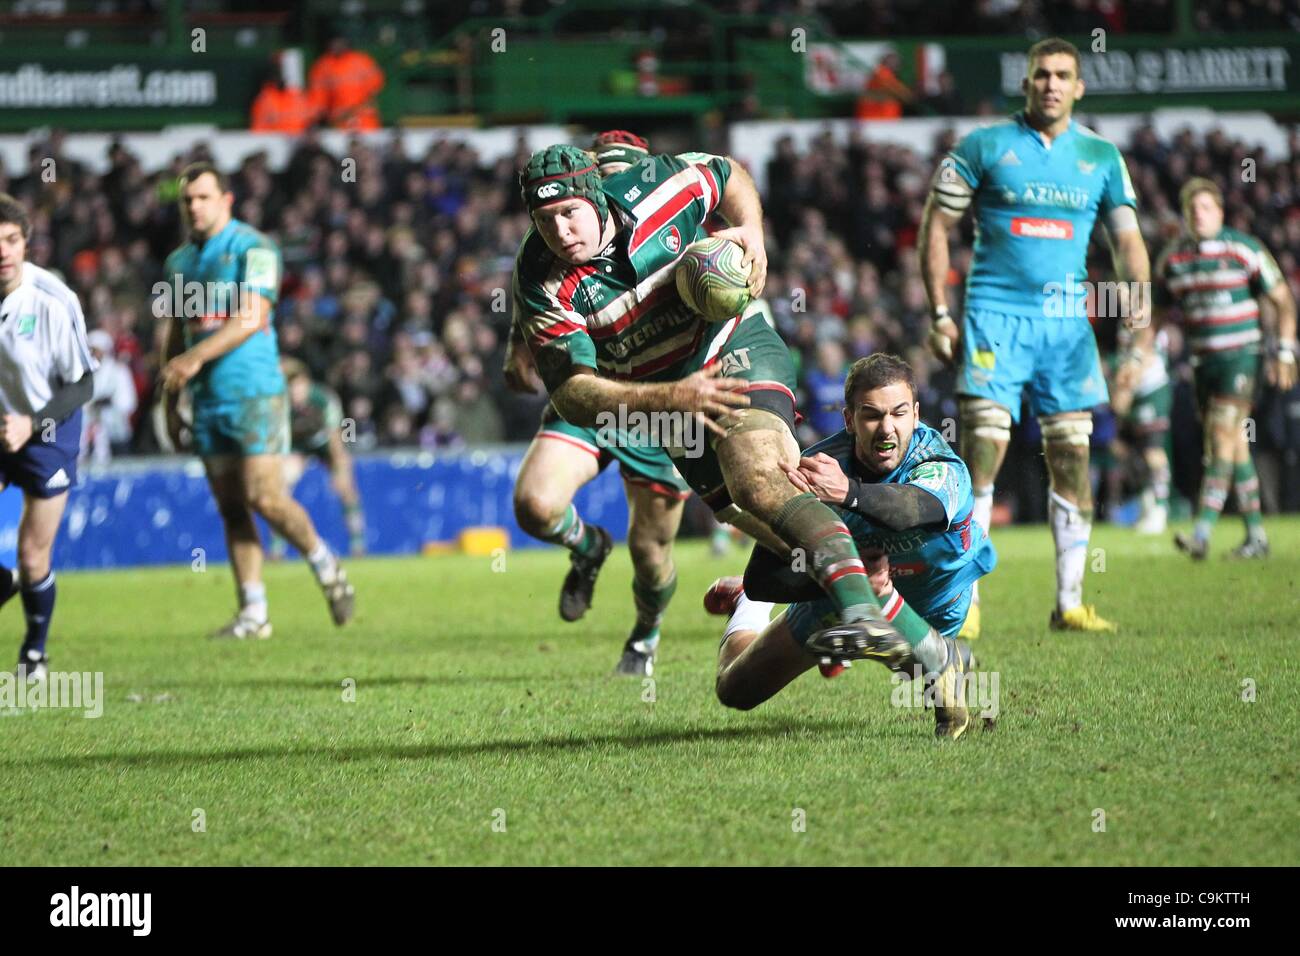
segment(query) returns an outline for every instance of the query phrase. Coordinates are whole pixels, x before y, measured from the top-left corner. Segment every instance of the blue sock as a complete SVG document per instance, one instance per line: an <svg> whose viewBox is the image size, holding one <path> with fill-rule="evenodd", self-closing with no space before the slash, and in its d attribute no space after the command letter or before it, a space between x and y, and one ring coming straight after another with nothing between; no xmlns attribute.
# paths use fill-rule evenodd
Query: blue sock
<svg viewBox="0 0 1300 956"><path fill-rule="evenodd" d="M0 607L7 603L9 599L18 593L17 581L15 575L12 570L0 564Z"/></svg>
<svg viewBox="0 0 1300 956"><path fill-rule="evenodd" d="M22 588L22 601L27 622L27 630L22 649L22 654L32 650L44 654L51 619L55 603L56 591L54 573L52 569L42 581Z"/></svg>

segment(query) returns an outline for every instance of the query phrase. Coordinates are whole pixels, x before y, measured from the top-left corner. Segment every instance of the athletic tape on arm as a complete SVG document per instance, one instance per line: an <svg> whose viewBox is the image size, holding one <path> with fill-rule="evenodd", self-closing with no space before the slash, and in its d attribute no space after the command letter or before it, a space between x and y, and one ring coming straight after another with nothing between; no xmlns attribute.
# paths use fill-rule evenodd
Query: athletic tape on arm
<svg viewBox="0 0 1300 956"><path fill-rule="evenodd" d="M932 179L931 194L939 207L952 215L960 217L970 205L975 191L957 171L953 162L949 157L940 163Z"/></svg>
<svg viewBox="0 0 1300 956"><path fill-rule="evenodd" d="M1121 205L1112 209L1107 218L1107 228L1112 236L1129 231L1137 230L1139 226L1136 212L1131 206Z"/></svg>

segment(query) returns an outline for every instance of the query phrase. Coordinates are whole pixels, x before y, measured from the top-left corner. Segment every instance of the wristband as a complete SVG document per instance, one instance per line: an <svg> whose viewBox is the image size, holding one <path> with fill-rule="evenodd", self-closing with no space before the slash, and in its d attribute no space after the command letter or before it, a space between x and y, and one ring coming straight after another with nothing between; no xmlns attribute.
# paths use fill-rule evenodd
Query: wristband
<svg viewBox="0 0 1300 956"><path fill-rule="evenodd" d="M850 510L856 509L860 495L860 483L856 478L849 477L847 491L841 507Z"/></svg>

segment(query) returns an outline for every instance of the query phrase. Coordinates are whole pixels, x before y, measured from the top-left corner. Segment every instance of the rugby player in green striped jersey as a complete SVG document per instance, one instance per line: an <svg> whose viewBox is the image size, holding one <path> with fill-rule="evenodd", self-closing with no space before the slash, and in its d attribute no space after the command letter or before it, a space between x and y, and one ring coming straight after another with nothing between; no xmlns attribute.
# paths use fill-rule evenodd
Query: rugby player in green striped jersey
<svg viewBox="0 0 1300 956"><path fill-rule="evenodd" d="M1247 421L1256 393L1264 336L1261 321L1262 306L1271 313L1277 341L1263 365L1267 381L1285 392L1296 384L1296 311L1293 297L1273 257L1257 238L1224 226L1223 197L1216 183L1197 177L1184 184L1180 197L1187 233L1166 247L1157 261L1153 299L1157 316L1177 305L1192 356L1198 406L1204 426L1205 467L1193 533L1174 536L1178 548L1198 560L1207 556L1211 532L1224 506L1230 488L1235 486L1238 506L1246 527L1246 541L1231 553L1238 558L1266 558L1269 549L1260 509L1259 481L1251 457ZM1145 349L1154 334L1154 326L1144 331L1136 348Z"/></svg>
<svg viewBox="0 0 1300 956"><path fill-rule="evenodd" d="M626 676L652 676L661 637L661 624L677 585L672 549L690 490L662 447L632 441L593 427L585 428L566 422L548 402L516 477L513 500L515 517L522 530L536 538L570 550L570 567L561 587L558 612L565 621L578 621L591 605L598 575L613 546L608 530L584 520L573 501L577 491L617 460L629 508L627 542L632 563L635 618L614 673ZM622 172L650 153L647 141L622 129L598 133L591 150L602 178ZM513 321L504 363L505 380L513 392L536 393L533 361L518 323Z"/></svg>
<svg viewBox="0 0 1300 956"><path fill-rule="evenodd" d="M737 242L745 251L753 296L761 294L766 272L761 203L751 178L733 159L700 153L649 156L628 170L602 180L591 155L573 146L557 145L534 152L520 175L521 192L534 222L517 255L513 284L515 317L558 414L579 427L600 427L602 416L631 421L630 415L665 417L677 425L665 445L677 469L720 518L743 528L808 572L829 595L841 620L811 637L810 649L847 657L893 658L911 649L895 627L885 619L850 534L836 514L813 495L795 489L780 466L798 462L798 446L793 436L795 372L788 348L760 315L736 315L724 322L708 322L682 302L674 282L674 269L688 245L706 236L704 222L716 209L731 225L716 235Z"/></svg>

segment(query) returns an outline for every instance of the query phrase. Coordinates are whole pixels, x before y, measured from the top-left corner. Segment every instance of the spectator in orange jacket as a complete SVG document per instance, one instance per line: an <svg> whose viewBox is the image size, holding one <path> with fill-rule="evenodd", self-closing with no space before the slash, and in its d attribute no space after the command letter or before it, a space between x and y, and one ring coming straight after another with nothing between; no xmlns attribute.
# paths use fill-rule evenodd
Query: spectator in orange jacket
<svg viewBox="0 0 1300 956"><path fill-rule="evenodd" d="M277 71L269 77L252 104L250 119L250 130L257 132L279 132L297 134L304 132L314 124L318 111L312 98L304 89L284 85Z"/></svg>
<svg viewBox="0 0 1300 956"><path fill-rule="evenodd" d="M884 55L866 84L866 94L859 98L856 111L856 118L871 120L901 118L905 105L911 104L915 98L913 92L898 77L901 61L897 53L891 51Z"/></svg>
<svg viewBox="0 0 1300 956"><path fill-rule="evenodd" d="M344 36L334 36L325 52L312 66L309 73L309 92L317 109L330 127L351 130L376 130L381 128L380 116L374 98L384 86L384 74L373 59L363 51L350 49Z"/></svg>

